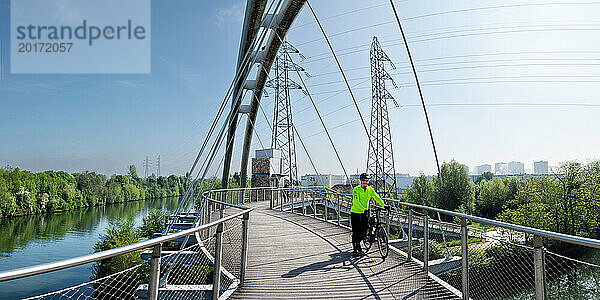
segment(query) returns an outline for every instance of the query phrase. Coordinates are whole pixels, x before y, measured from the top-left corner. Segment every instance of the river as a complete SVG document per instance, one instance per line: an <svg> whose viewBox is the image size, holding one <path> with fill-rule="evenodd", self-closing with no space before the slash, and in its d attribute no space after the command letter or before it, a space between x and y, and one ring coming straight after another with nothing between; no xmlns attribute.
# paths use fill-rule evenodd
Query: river
<svg viewBox="0 0 600 300"><path fill-rule="evenodd" d="M93 246L99 240L99 235L104 233L110 221L119 218L133 218L138 226L151 209L175 210L179 202L179 198L167 198L154 200L144 200L111 205L104 207L83 208L79 210L61 213L19 217L0 220L0 272L72 258L93 253ZM88 281L91 275L91 264L81 266L41 275L0 283L0 299L17 299L41 294L71 286Z"/></svg>

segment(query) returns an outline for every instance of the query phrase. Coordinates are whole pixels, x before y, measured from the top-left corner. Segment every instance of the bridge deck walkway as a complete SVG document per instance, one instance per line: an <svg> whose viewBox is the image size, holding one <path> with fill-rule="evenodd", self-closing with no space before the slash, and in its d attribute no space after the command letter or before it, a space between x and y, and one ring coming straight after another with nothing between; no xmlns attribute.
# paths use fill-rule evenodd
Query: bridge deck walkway
<svg viewBox="0 0 600 300"><path fill-rule="evenodd" d="M351 238L349 229L304 216L269 209L267 201L249 204L257 209L250 215L248 264L246 282L233 294L232 299L270 299L279 298L302 299L334 298L343 299L459 299L444 287L427 276L418 265L391 251L387 259L383 260L372 248L368 255L357 259L350 257L351 249Z"/></svg>

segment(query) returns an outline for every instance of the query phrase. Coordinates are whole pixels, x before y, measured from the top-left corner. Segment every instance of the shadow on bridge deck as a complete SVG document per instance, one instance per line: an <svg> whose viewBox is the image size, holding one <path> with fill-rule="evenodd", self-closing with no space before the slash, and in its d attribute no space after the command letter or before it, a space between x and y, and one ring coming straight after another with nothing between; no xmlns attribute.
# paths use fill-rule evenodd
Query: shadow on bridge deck
<svg viewBox="0 0 600 300"><path fill-rule="evenodd" d="M383 261L377 252L372 249L367 256L357 259L351 259L350 230L330 223L299 215L269 209L267 202L249 204L257 209L251 214L250 221L249 246L247 276L244 283L233 295L233 299L268 299L279 298L312 299L318 298L365 299L458 299L455 295L426 275L418 265L391 251L387 259Z"/></svg>

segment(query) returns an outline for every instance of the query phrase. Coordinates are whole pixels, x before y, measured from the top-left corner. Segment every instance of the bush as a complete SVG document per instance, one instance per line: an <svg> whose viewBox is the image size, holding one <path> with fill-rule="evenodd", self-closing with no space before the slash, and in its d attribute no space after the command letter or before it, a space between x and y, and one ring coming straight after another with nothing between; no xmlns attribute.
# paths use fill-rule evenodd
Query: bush
<svg viewBox="0 0 600 300"><path fill-rule="evenodd" d="M446 256L446 250L443 243L439 243L434 241L429 240L429 260L433 260L443 258ZM419 245L412 248L412 253L414 257L422 261L424 256L423 251L424 253L423 244L424 243L420 243Z"/></svg>
<svg viewBox="0 0 600 300"><path fill-rule="evenodd" d="M108 250L132 244L140 241L141 238L138 232L140 232L134 228L134 223L132 219L125 220L121 219L117 219L110 222L109 226L105 234L101 235L99 240L94 247L94 252L99 252ZM92 268L92 275L91 279L93 280L107 276L134 266L141 263L140 254L142 250L139 250L100 261L95 263Z"/></svg>
<svg viewBox="0 0 600 300"><path fill-rule="evenodd" d="M168 216L168 212L161 210L155 209L151 209L147 216L143 218L141 227L139 230L140 236L148 238L152 237L154 233L162 231L167 221Z"/></svg>

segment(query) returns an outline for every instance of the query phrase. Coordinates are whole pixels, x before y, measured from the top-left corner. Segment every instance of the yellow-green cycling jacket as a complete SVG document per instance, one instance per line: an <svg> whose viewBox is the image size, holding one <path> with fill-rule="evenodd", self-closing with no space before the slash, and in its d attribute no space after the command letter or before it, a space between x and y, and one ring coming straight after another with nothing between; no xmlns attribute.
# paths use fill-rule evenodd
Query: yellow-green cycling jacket
<svg viewBox="0 0 600 300"><path fill-rule="evenodd" d="M371 197L375 198L378 204L385 208L385 205L383 201L380 197L374 190L371 186L367 186L364 190L360 184L353 189L353 199L352 203L351 212L356 213L364 213L365 210L369 208L369 201Z"/></svg>

